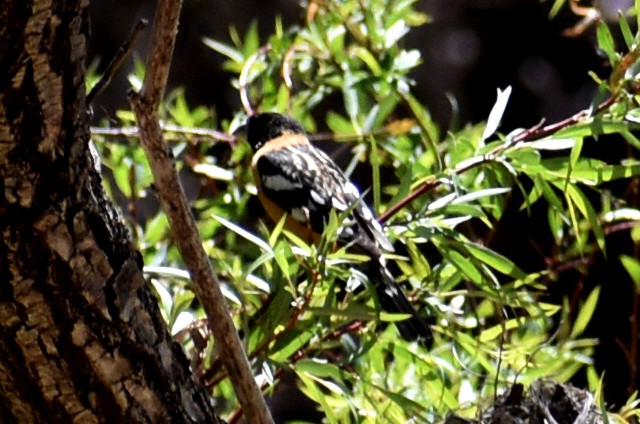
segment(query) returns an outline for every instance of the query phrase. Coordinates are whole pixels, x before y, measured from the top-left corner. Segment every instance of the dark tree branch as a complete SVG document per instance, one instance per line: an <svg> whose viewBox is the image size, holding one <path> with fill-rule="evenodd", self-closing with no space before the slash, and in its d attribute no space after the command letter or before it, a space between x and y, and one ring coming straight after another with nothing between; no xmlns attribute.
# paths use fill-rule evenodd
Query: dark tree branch
<svg viewBox="0 0 640 424"><path fill-rule="evenodd" d="M129 37L124 44L120 47L111 61L108 65L103 74L96 84L92 88L90 92L87 96L86 103L91 104L94 98L106 88L111 81L116 72L120 69L125 60L130 54L133 47L148 24L148 20L142 19L137 22L137 23Z"/></svg>

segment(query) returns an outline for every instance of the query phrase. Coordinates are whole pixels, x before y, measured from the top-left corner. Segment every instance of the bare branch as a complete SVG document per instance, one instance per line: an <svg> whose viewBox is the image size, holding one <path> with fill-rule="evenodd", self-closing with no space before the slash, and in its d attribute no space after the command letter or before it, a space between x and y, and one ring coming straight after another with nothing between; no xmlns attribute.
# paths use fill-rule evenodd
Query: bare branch
<svg viewBox="0 0 640 424"><path fill-rule="evenodd" d="M141 140L147 156L158 190L160 200L169 220L173 237L190 272L196 294L205 309L209 323L221 353L221 358L226 368L248 422L259 424L268 424L273 422L261 392L256 382L237 332L232 320L220 286L207 256L202 247L202 243L194 220L191 214L169 150L163 139L157 112L165 89L176 35L182 0L160 0L155 18L153 39L148 59L144 84L140 93L130 92L129 96L139 127Z"/></svg>
<svg viewBox="0 0 640 424"><path fill-rule="evenodd" d="M177 134L189 139L192 137L196 140L205 139L230 143L235 142L236 138L235 137L223 132L206 128L194 127L184 127L160 122L160 126L163 132ZM91 133L97 135L109 136L140 137L140 129L136 126L132 127L121 127L113 128L91 127Z"/></svg>
<svg viewBox="0 0 640 424"><path fill-rule="evenodd" d="M91 104L94 98L106 88L115 74L120 68L131 52L133 47L148 24L147 19L140 19L136 24L132 32L124 44L120 47L111 61L105 70L102 76L92 88L86 99L87 104Z"/></svg>
<svg viewBox="0 0 640 424"><path fill-rule="evenodd" d="M239 88L242 105L248 115L252 115L255 112L248 93L249 85L249 76L250 70L253 65L258 59L261 56L267 53L271 48L271 44L266 44L259 49L251 56L246 61L239 77Z"/></svg>

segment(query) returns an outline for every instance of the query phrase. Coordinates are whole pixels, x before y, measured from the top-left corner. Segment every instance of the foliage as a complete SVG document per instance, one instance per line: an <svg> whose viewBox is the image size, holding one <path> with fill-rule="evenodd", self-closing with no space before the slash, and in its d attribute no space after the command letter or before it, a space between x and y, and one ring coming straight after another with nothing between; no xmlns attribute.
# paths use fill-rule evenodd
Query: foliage
<svg viewBox="0 0 640 424"><path fill-rule="evenodd" d="M362 278L355 269L362 258L332 244L340 217L334 217L320 246L310 246L276 226L261 223L248 168L252 155L246 144L209 143L172 132L172 147L186 181L200 193L191 196L202 239L221 280L257 376L268 393L284 371L295 371L302 391L319 404L328 422L423 422L432 422L452 411L472 417L497 393L505 391L515 380L526 385L543 376L566 381L585 368L594 391L600 385L591 357L597 341L583 336L596 307L600 290L597 286L576 310L568 302L550 303L545 285L554 275L553 267L526 272L505 253L492 250L485 245L513 199L522 199L521 210L543 203L562 264L570 264L592 250L607 251L606 230L613 223L639 221L640 213L606 188L613 181L635 178L640 172L640 164L632 159L611 163L584 154L584 148L603 134L619 134L633 150L640 148L635 132L640 125L637 90L638 40L623 17L619 23L627 46L616 46L606 25L598 28L598 42L613 66L610 81L597 80L599 91L591 109L560 125L499 133L501 117L508 106L510 87L498 91L496 103L485 123L469 124L455 133L442 133L415 94L410 72L421 65L420 52L402 48L402 39L413 26L425 24L429 18L415 9L415 0L377 0L365 3L355 0L334 0L308 3L305 22L285 29L280 21L265 45L259 38L256 24L242 37L232 28L230 45L206 38L205 44L228 58L225 68L237 75L236 86L247 109L286 112L302 122L311 133L329 129L333 139L352 149L353 158L345 168L368 194L375 211L382 214L397 253L389 258L416 306L431 318L436 337L433 348L405 342L388 322L398 318L379 311L368 290L351 289ZM155 208L149 169L135 137L94 136L102 154L110 192L128 206L128 219L167 323L191 356L194 369L228 414L237 406L194 296L179 256L171 240L164 215ZM240 111L231 122L219 122L206 107L190 107L179 89L166 98L165 122L180 126L234 129L247 115ZM637 285L637 258L625 256L620 259ZM130 111L119 112L122 127L134 124ZM635 400L620 415L635 414Z"/></svg>

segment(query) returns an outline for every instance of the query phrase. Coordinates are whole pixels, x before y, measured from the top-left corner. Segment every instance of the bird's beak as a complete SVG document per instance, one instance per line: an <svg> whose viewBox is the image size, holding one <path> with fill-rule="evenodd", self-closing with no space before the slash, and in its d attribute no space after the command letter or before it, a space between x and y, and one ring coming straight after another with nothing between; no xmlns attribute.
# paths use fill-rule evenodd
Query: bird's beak
<svg viewBox="0 0 640 424"><path fill-rule="evenodd" d="M232 134L238 140L247 140L247 126L248 125L244 124L235 129Z"/></svg>

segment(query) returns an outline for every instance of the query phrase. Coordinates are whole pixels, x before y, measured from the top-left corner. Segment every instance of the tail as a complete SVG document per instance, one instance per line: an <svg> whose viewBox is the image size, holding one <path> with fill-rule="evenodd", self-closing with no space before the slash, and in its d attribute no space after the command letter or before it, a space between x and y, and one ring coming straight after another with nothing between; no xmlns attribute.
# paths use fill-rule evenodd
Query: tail
<svg viewBox="0 0 640 424"><path fill-rule="evenodd" d="M382 308L389 313L399 313L411 315L405 320L394 322L403 338L408 341L419 341L426 346L431 346L432 342L432 333L427 322L413 307L401 288L387 269L381 258L372 258L369 263L369 270L368 277L376 289L378 300Z"/></svg>

